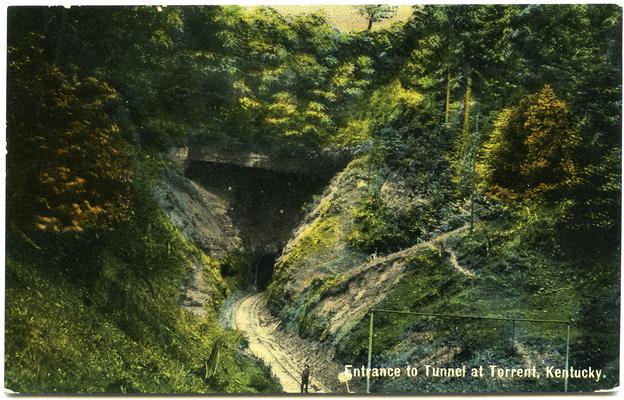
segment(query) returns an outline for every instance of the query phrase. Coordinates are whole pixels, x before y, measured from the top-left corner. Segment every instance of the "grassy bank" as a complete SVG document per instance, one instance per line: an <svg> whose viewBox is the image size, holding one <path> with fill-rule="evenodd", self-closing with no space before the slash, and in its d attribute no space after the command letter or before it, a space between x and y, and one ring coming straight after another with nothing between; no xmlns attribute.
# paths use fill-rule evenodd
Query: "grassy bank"
<svg viewBox="0 0 624 400"><path fill-rule="evenodd" d="M7 238L5 387L17 392L40 393L65 392L94 393L152 393L279 392L268 371L242 353L242 337L218 325L217 310L228 291L219 269L221 261L212 259L186 240L151 200L141 186L134 189L133 218L127 223L78 235L20 231L10 227ZM185 286L190 263L199 263L204 269L204 279L211 293L204 318L192 316L180 307L181 287Z"/></svg>

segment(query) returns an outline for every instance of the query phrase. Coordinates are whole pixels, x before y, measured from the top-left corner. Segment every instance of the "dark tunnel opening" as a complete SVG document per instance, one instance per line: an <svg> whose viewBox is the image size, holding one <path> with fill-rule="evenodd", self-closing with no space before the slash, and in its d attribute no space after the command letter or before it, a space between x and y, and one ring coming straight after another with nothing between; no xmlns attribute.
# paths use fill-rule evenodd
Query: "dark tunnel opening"
<svg viewBox="0 0 624 400"><path fill-rule="evenodd" d="M276 251L277 252L264 252L259 255L256 259L252 267L253 268L254 282L254 286L260 290L264 290L268 285L271 281L273 274L276 261L280 254Z"/></svg>
<svg viewBox="0 0 624 400"><path fill-rule="evenodd" d="M331 177L282 172L230 164L200 161L193 161L188 165L186 176L209 191L225 199L229 206L228 213L242 240L245 255L250 267L248 283L253 284L259 289L264 289L271 281L275 263L286 243L290 238L293 230L300 224L305 215L305 204L312 200L314 194L321 194Z"/></svg>

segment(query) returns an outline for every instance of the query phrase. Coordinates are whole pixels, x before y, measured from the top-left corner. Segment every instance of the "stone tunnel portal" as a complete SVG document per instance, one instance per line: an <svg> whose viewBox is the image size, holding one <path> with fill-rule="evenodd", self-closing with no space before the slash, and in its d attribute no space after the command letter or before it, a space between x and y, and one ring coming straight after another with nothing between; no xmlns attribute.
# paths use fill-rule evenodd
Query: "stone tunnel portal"
<svg viewBox="0 0 624 400"><path fill-rule="evenodd" d="M271 280L275 262L292 233L304 218L306 205L313 200L313 195L320 195L332 176L323 176L289 172L283 172L231 164L201 161L191 161L186 168L186 176L211 192L225 199L229 206L229 214L242 239L245 256L251 267L249 282L260 289L265 288Z"/></svg>

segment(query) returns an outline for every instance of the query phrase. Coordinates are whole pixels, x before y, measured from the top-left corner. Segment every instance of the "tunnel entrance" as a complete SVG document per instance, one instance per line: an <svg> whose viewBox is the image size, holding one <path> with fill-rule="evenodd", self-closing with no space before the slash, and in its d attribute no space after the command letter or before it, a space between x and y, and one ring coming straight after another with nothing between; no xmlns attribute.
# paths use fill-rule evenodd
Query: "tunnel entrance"
<svg viewBox="0 0 624 400"><path fill-rule="evenodd" d="M244 252L250 267L248 282L260 289L265 288L271 281L275 262L292 233L302 220L305 213L304 205L312 199L313 195L322 193L332 175L321 176L281 172L232 164L201 161L192 161L188 166L185 175L210 192L224 199L228 204L228 213L243 243Z"/></svg>
<svg viewBox="0 0 624 400"><path fill-rule="evenodd" d="M275 263L280 254L276 250L275 252L265 252L261 253L258 257L255 257L255 260L252 266L252 272L254 276L254 286L260 290L264 290L268 285L271 281L274 269Z"/></svg>

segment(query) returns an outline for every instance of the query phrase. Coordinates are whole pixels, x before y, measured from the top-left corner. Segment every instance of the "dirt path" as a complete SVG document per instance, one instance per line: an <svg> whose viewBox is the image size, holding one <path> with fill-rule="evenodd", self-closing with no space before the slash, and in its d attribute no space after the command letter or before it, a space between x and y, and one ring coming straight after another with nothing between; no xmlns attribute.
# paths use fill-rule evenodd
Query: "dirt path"
<svg viewBox="0 0 624 400"><path fill-rule="evenodd" d="M455 270L456 270L460 273L470 278L476 278L476 274L473 272L465 268L460 265L457 259L457 256L455 252L451 250L447 250L450 256L450 260L451 264Z"/></svg>
<svg viewBox="0 0 624 400"><path fill-rule="evenodd" d="M340 390L337 380L337 373L341 370L339 366L333 362L333 352L323 347L318 343L302 339L297 335L286 332L280 328L280 321L269 314L265 293L253 293L241 298L234 304L232 321L235 329L239 330L248 340L250 351L269 366L287 393L300 393L300 375L305 363L311 364L311 381L309 387L309 392L335 392Z"/></svg>
<svg viewBox="0 0 624 400"><path fill-rule="evenodd" d="M330 335L339 338L347 334L357 321L364 317L367 313L384 299L387 295L400 281L411 258L421 250L427 247L437 248L438 244L443 242L451 236L456 235L467 229L467 225L439 235L427 241L416 244L408 248L383 256L374 258L342 274L341 290L331 296L327 296L317 304L313 312L329 321L327 331ZM459 272L470 275L471 271L464 270Z"/></svg>

